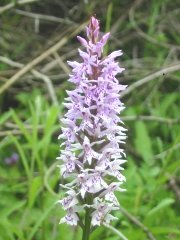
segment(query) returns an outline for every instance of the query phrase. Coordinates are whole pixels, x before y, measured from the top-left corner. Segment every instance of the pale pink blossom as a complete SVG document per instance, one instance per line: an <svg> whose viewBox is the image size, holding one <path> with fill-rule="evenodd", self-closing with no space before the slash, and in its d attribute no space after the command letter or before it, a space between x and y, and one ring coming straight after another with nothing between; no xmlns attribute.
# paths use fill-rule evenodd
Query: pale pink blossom
<svg viewBox="0 0 180 240"><path fill-rule="evenodd" d="M121 145L125 143L126 135L126 130L120 117L120 114L124 107L123 103L119 100L120 93L127 87L119 83L116 75L122 73L124 70L115 59L122 55L122 51L118 50L111 53L106 57L103 56L103 48L110 36L109 32L100 38L99 27L99 22L95 17L91 17L90 23L86 30L87 39L77 36L79 41L85 50L79 49L79 54L82 62L70 61L68 63L72 68L72 72L69 77L69 81L75 85L74 90L66 91L68 96L65 100L64 106L68 109L61 121L63 125L62 132L59 137L61 141L61 152L58 158L61 162L60 169L61 176L65 179L66 183L60 186L66 191L65 197L59 201L63 208L68 214L60 220L61 224L65 222L71 225L84 224L83 218L83 214L88 211L90 212L91 226L100 225L104 223L108 223L116 218L111 215L111 211L117 210L119 206L118 200L114 193L117 191L124 192L124 189L119 186L126 180L122 173L125 154L124 150Z"/></svg>

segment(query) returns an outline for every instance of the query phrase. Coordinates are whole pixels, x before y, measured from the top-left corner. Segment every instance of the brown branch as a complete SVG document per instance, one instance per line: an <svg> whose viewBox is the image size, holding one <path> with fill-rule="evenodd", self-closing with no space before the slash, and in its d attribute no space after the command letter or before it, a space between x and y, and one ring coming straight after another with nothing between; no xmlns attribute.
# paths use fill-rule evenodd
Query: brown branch
<svg viewBox="0 0 180 240"><path fill-rule="evenodd" d="M44 20L49 21L60 23L72 25L77 26L77 24L72 21L71 21L68 19L60 18L55 16L47 15L36 13L29 12L17 9L16 8L15 13L28 17L40 20Z"/></svg>
<svg viewBox="0 0 180 240"><path fill-rule="evenodd" d="M175 177L170 177L169 182L169 186L173 191L175 194L178 201L180 200L180 189L178 185L177 180L176 181Z"/></svg>
<svg viewBox="0 0 180 240"><path fill-rule="evenodd" d="M0 137L5 137L11 135L21 135L23 134L21 130L17 128L14 129L1 131L0 132ZM43 126L39 125L41 126L38 126L38 131L39 133L43 132ZM26 129L31 132L33 131L33 127L31 126L26 126Z"/></svg>
<svg viewBox="0 0 180 240"><path fill-rule="evenodd" d="M43 80L47 86L47 88L48 90L53 103L57 106L58 104L58 102L54 88L50 78L47 75L43 74L40 72L33 69L31 71L34 76ZM18 62L14 62L14 61L8 58L0 56L0 61L1 61L13 67L16 67L21 69L25 66L24 65Z"/></svg>
<svg viewBox="0 0 180 240"><path fill-rule="evenodd" d="M125 216L133 223L142 229L146 234L148 238L148 239L152 240L156 240L156 239L147 227L140 222L136 217L132 215L125 209L121 207L120 206L120 210L123 214Z"/></svg>
<svg viewBox="0 0 180 240"><path fill-rule="evenodd" d="M137 24L134 17L136 8L142 3L143 3L143 0L136 0L129 12L129 17L130 21L134 27L138 34L146 40L152 43L153 44L167 48L171 48L180 49L180 46L167 43L165 43L161 41L159 41L152 37L147 34L141 30L141 29Z"/></svg>
<svg viewBox="0 0 180 240"><path fill-rule="evenodd" d="M124 122L129 121L134 121L138 120L147 121L154 121L162 123L172 124L176 124L180 123L180 118L175 119L165 118L160 117L156 116L146 116L140 115L138 116L127 116L121 117L121 120L126 121Z"/></svg>
<svg viewBox="0 0 180 240"><path fill-rule="evenodd" d="M12 85L21 77L31 70L34 67L40 63L50 55L57 51L60 48L66 44L69 39L75 36L83 29L86 24L87 23L83 23L71 33L68 37L64 37L54 45L48 49L48 50L44 52L36 58L30 62L21 69L13 76L9 79L9 81L5 83L5 84L1 86L0 90L0 94L1 94L5 91Z"/></svg>
<svg viewBox="0 0 180 240"><path fill-rule="evenodd" d="M69 67L64 63L62 59L57 52L53 52L55 53L53 54L58 63L62 70L64 70L64 71L68 76L71 71Z"/></svg>
<svg viewBox="0 0 180 240"><path fill-rule="evenodd" d="M8 4L4 6L0 7L0 14L11 9L16 6L19 5L27 4L33 2L38 1L40 0L18 0L20 1L15 1Z"/></svg>
<svg viewBox="0 0 180 240"><path fill-rule="evenodd" d="M178 61L178 64L173 65L160 70L154 73L149 75L138 81L132 84L124 91L120 94L120 96L121 98L127 95L133 91L135 89L152 80L154 80L158 77L163 76L165 74L173 72L180 70L180 64Z"/></svg>

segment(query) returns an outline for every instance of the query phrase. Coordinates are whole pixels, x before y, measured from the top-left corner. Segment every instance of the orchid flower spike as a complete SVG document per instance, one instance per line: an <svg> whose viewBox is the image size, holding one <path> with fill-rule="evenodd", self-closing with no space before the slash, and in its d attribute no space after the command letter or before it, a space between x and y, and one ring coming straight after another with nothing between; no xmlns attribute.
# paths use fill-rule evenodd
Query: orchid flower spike
<svg viewBox="0 0 180 240"><path fill-rule="evenodd" d="M67 63L73 68L68 81L75 85L74 90L67 92L68 96L64 104L67 109L67 111L61 122L65 125L62 128L62 134L58 137L62 142L62 149L59 158L60 162L61 177L65 179L63 187L66 191L65 198L60 200L59 202L67 213L67 215L61 219L60 223L66 223L72 225L80 225L90 229L96 225L107 224L116 217L111 216L111 211L118 209L119 205L118 200L114 193L117 191L125 191L119 186L126 180L122 173L125 155L124 150L121 148L126 138L125 129L119 115L124 108L123 104L119 98L120 94L127 86L121 85L115 76L125 70L114 59L122 55L122 50L115 51L103 58L103 49L111 33L100 36L99 28L100 30L99 22L95 17L91 17L90 22L86 29L87 38L77 37L81 44L85 50L79 49L79 54L81 58L81 62L72 61Z"/></svg>

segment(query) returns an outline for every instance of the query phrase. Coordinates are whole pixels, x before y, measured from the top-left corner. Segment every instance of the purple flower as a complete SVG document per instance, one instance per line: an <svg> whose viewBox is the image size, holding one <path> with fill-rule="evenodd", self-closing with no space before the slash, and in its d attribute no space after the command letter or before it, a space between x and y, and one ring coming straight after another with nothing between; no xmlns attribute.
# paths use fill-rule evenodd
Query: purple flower
<svg viewBox="0 0 180 240"><path fill-rule="evenodd" d="M10 157L5 158L5 160L4 160L7 165L13 165L17 163L19 159L19 155L17 153L13 153Z"/></svg>
<svg viewBox="0 0 180 240"><path fill-rule="evenodd" d="M91 17L89 26L86 28L87 40L79 36L77 38L85 49L85 51L79 50L79 54L82 60L80 63L73 61L68 63L72 68L72 73L70 76L69 81L75 85L75 89L71 91L67 91L68 96L65 100L64 106L67 108L67 112L62 120L64 127L62 127L62 134L58 137L63 140L61 153L59 158L61 162L60 168L62 177L69 183L63 185L62 187L67 190L65 198L59 201L67 214L61 221L61 223L65 222L71 225L77 225L80 220L82 224L87 224L83 219L83 214L88 213L91 220L91 226L108 223L115 218L109 213L113 210L118 209L119 205L118 201L114 193L116 191L125 191L119 186L125 181L125 177L120 173L123 169L122 164L127 160L124 160L125 154L123 149L121 149L119 143L123 144L126 138L125 129L119 115L124 108L124 106L119 97L120 92L124 90L126 86L120 84L115 76L125 70L114 59L122 55L121 49L113 52L106 57L103 57L103 49L110 35L109 32L100 38L99 31L99 22L95 17Z"/></svg>

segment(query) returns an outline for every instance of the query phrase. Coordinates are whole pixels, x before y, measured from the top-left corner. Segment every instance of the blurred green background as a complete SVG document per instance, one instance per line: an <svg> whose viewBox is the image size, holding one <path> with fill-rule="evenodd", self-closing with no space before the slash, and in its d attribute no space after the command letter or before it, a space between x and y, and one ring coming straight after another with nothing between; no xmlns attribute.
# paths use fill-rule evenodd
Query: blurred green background
<svg viewBox="0 0 180 240"><path fill-rule="evenodd" d="M75 35L84 36L84 28L91 15L95 14L100 21L102 32L111 31L111 37L105 50L105 55L114 50L122 49L124 53L120 60L120 64L127 69L118 79L124 84L128 84L129 88L121 97L127 109L122 113L122 118L128 131L126 150L128 162L125 166L124 176L128 179L124 185L126 192L117 194L122 209L113 213L119 220L112 223L115 228L120 231L130 240L180 240L180 204L180 167L180 93L180 25L179 21L180 7L178 0L101 0L46 0L32 1L0 0L0 240L68 240L81 239L81 230L77 228L72 228L64 224L59 225L59 220L64 214L63 209L55 202L63 196L59 189L60 177L56 158L59 154L59 143L57 139L61 127L59 121L65 111L62 104L63 100L66 95L65 90L72 88L71 84L67 82L69 71L66 60L78 60L77 49L80 45ZM114 232L104 227L100 227L92 234L91 239L118 240L119 238Z"/></svg>

